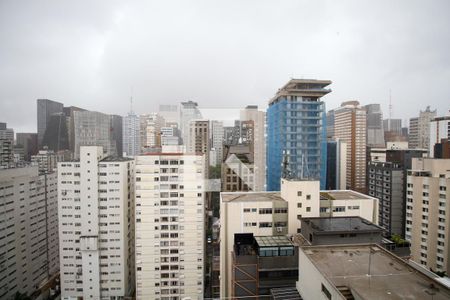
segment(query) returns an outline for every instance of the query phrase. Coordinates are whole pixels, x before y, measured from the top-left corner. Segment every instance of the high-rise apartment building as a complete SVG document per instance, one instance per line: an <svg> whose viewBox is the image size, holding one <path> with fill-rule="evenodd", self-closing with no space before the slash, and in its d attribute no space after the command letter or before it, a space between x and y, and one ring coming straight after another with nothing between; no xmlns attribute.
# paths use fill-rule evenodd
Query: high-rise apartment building
<svg viewBox="0 0 450 300"><path fill-rule="evenodd" d="M340 139L347 144L347 181L346 179L347 188L361 192L365 192L366 186L366 110L360 106L358 101L348 101L342 103L341 107L334 110L335 120L334 130L335 132L334 136Z"/></svg>
<svg viewBox="0 0 450 300"><path fill-rule="evenodd" d="M405 192L404 176L406 171L401 164L389 162L368 162L368 194L379 199L379 225L385 229L385 234L389 237L395 234L404 237L405 219L405 210L406 210L404 198Z"/></svg>
<svg viewBox="0 0 450 300"><path fill-rule="evenodd" d="M14 160L14 133L13 129L7 128L7 124L2 122L0 125L0 169L5 168L10 168L15 165Z"/></svg>
<svg viewBox="0 0 450 300"><path fill-rule="evenodd" d="M102 146L105 155L121 155L121 153L117 153L117 143L119 142L114 139L114 132L112 127L111 116L103 113L91 111L74 111L75 137L75 158L79 158L80 154L80 146Z"/></svg>
<svg viewBox="0 0 450 300"><path fill-rule="evenodd" d="M31 159L31 163L33 166L37 166L40 174L50 173L55 171L57 167L57 163L60 162L65 161L64 153L56 153L51 150L45 149L43 150L39 150L38 154L32 156Z"/></svg>
<svg viewBox="0 0 450 300"><path fill-rule="evenodd" d="M221 164L223 157L224 132L223 123L223 122L212 120L211 123L211 148L214 150L213 155L214 155L211 159L211 165L216 166Z"/></svg>
<svg viewBox="0 0 450 300"><path fill-rule="evenodd" d="M140 154L141 152L140 118L132 111L130 111L127 116L123 117L123 149L124 153L128 156L135 156Z"/></svg>
<svg viewBox="0 0 450 300"><path fill-rule="evenodd" d="M37 99L37 125L38 143L39 147L41 147L48 124L49 124L50 118L53 114L58 114L63 113L63 109L64 107L62 103L46 99Z"/></svg>
<svg viewBox="0 0 450 300"><path fill-rule="evenodd" d="M280 189L280 179L282 175L282 162L285 155L289 157L290 178L311 179L320 179L322 188L325 188L326 176L326 123L325 104L320 98L331 92L326 88L332 81L324 80L292 79L283 86L269 102L267 113L267 191L275 191Z"/></svg>
<svg viewBox="0 0 450 300"><path fill-rule="evenodd" d="M450 113L446 116L433 118L430 122L430 136L429 149L428 147L429 153L429 157L434 157L434 148L436 144L440 143L442 139L450 139Z"/></svg>
<svg viewBox="0 0 450 300"><path fill-rule="evenodd" d="M53 173L39 176L37 167L27 167L0 170L0 213L1 227L0 250L0 299L13 299L17 291L29 296L57 275L59 270L57 187L57 174Z"/></svg>
<svg viewBox="0 0 450 300"><path fill-rule="evenodd" d="M202 119L202 116L198 108L198 104L196 102L190 101L186 101L188 102L181 102L180 113L180 126L182 141L183 145L187 146L189 142L190 124L192 120L195 120Z"/></svg>
<svg viewBox="0 0 450 300"><path fill-rule="evenodd" d="M64 162L58 163L58 206L59 218L61 295L63 299L123 299L123 297L132 296L135 287L134 276L134 164L132 159L109 156L105 157L102 147L92 146L80 147L80 161Z"/></svg>
<svg viewBox="0 0 450 300"><path fill-rule="evenodd" d="M384 133L383 124L383 115L380 104L369 104L364 106L367 112L366 130L367 130L366 136L367 138L367 147L384 147L385 145Z"/></svg>
<svg viewBox="0 0 450 300"><path fill-rule="evenodd" d="M412 162L412 168L408 172L407 181L406 224L406 239L411 242L411 256L413 260L428 269L447 272L450 270L449 242L450 230L450 222L449 218L450 212L450 159L414 158Z"/></svg>
<svg viewBox="0 0 450 300"><path fill-rule="evenodd" d="M428 105L425 111L420 111L419 117L412 118L410 119L409 136L409 148L413 149L417 148L424 149L428 149L430 140L430 121L436 117L437 111L431 111Z"/></svg>
<svg viewBox="0 0 450 300"><path fill-rule="evenodd" d="M205 183L204 178L205 158L201 155L197 155L169 153L159 153L136 157L136 299L140 300L151 299L159 300L182 299L203 299L204 277L204 227Z"/></svg>
<svg viewBox="0 0 450 300"><path fill-rule="evenodd" d="M266 115L264 111L259 111L258 106L252 105L248 105L245 109L241 110L240 121L245 122L249 121L253 122L251 137L252 136L254 163L254 191L264 191L266 188L266 152L265 129L265 123Z"/></svg>
<svg viewBox="0 0 450 300"><path fill-rule="evenodd" d="M165 121L163 117L157 113L150 113L152 114L141 115L141 126L142 134L145 136L141 139L141 143L143 148L142 153L146 152L148 149L161 146L161 128L165 126Z"/></svg>
<svg viewBox="0 0 450 300"><path fill-rule="evenodd" d="M188 138L187 151L188 153L203 154L205 157L205 169L204 173L207 179L209 177L209 173L210 147L211 149L210 142L210 135L209 120L192 120L190 123L189 135Z"/></svg>

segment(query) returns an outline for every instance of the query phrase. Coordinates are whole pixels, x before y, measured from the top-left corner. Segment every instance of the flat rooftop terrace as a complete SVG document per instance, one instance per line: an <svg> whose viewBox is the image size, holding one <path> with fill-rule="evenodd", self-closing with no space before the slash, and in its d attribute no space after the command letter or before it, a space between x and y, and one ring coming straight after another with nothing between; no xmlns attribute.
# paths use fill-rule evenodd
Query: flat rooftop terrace
<svg viewBox="0 0 450 300"><path fill-rule="evenodd" d="M302 221L309 225L315 233L325 233L348 232L381 232L384 230L382 228L360 217L335 217L331 218L327 217L320 217L316 218L303 218Z"/></svg>
<svg viewBox="0 0 450 300"><path fill-rule="evenodd" d="M373 199L373 198L358 192L351 190L322 190L324 191L320 191L320 199L323 200L343 200L360 199L364 199L369 200Z"/></svg>
<svg viewBox="0 0 450 300"><path fill-rule="evenodd" d="M243 201L247 202L252 201L274 201L272 200L284 201L281 197L279 192L223 192L222 191L221 196L223 202L234 202L232 201L238 202Z"/></svg>
<svg viewBox="0 0 450 300"><path fill-rule="evenodd" d="M432 278L422 273L387 251L376 245L345 245L341 246L315 246L303 247L302 250L320 272L325 277L335 286L347 286L352 292L356 299L430 299L439 300L450 299L450 290Z"/></svg>

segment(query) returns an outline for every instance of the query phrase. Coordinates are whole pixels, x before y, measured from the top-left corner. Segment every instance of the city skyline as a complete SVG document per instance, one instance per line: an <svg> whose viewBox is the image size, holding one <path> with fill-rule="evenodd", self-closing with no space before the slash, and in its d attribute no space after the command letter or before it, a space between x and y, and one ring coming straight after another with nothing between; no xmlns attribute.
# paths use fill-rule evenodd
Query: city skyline
<svg viewBox="0 0 450 300"><path fill-rule="evenodd" d="M438 111L438 115L445 114L449 88L447 82L450 64L446 53L449 46L441 38L449 35L449 21L445 14L450 4L444 0L428 5L419 2L372 3L367 6L355 1L342 4L327 2L316 4L301 2L288 2L275 8L266 2L213 6L201 1L193 5L178 3L178 10L173 10L164 4L129 3L125 4L100 2L93 6L85 4L63 4L50 1L38 6L28 3L31 9L23 10L21 4L2 2L0 12L2 23L0 34L2 44L0 66L0 118L6 121L19 132L32 131L35 125L35 114L26 108L38 98L46 98L110 114L127 115L130 95L135 99L135 111L139 114L157 110L158 104L172 104L189 100L197 101L201 107L221 108L238 107L241 102L252 103L262 108L267 107L267 100L273 96L273 87L279 87L290 78L324 78L332 80L334 92L326 99L327 109L336 108L343 101L358 100L362 105L379 102L386 117L391 94L394 118L409 119L427 104ZM57 13L61 10L71 10L70 18L64 18ZM290 41L290 47L277 47L279 41ZM433 23L415 22L419 19L433 19ZM403 16L405 3L408 3L408 15ZM177 22L166 22L176 17ZM292 39L296 34L302 39ZM179 88L173 89L174 82Z"/></svg>

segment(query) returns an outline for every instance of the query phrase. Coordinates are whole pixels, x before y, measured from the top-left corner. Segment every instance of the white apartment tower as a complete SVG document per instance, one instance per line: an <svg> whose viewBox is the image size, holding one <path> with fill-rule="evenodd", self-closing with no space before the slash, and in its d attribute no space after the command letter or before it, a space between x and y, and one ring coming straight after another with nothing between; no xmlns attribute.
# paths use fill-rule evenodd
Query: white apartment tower
<svg viewBox="0 0 450 300"><path fill-rule="evenodd" d="M168 154L160 153L136 157L136 299L141 300L151 299L160 300L203 299L204 275L204 201L205 197L204 168L205 161L204 156L172 153Z"/></svg>
<svg viewBox="0 0 450 300"><path fill-rule="evenodd" d="M134 286L134 160L127 158L104 157L102 147L92 146L87 146L80 149L80 160L76 162L62 162L58 164L58 202L59 220L61 293L62 299L119 299L133 294Z"/></svg>
<svg viewBox="0 0 450 300"><path fill-rule="evenodd" d="M58 274L59 268L58 235L57 183L57 173L52 173L39 176L37 167L26 167L24 168L12 168L0 171L0 299L13 299L16 291L29 296Z"/></svg>
<svg viewBox="0 0 450 300"><path fill-rule="evenodd" d="M253 121L253 140L254 162L254 191L266 191L266 150L265 127L266 115L264 111L258 110L258 106L252 105L248 105L245 109L241 110L240 115L240 121Z"/></svg>
<svg viewBox="0 0 450 300"><path fill-rule="evenodd" d="M141 150L140 131L140 120L139 116L132 111L130 111L127 116L123 117L123 150L127 156L134 156L139 155Z"/></svg>
<svg viewBox="0 0 450 300"><path fill-rule="evenodd" d="M435 271L444 271L448 273L450 270L450 245L449 247L450 228L450 159L416 158L412 158L412 169L408 170L407 181L406 204L406 224L405 239L411 242L411 259L428 269Z"/></svg>

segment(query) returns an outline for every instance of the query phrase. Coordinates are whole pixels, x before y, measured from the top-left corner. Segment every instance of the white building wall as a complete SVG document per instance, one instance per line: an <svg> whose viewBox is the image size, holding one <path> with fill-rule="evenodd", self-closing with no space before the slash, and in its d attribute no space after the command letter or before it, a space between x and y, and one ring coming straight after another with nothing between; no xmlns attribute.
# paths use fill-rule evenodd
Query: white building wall
<svg viewBox="0 0 450 300"><path fill-rule="evenodd" d="M29 295L59 271L58 233L56 202L57 193L56 186L56 174L38 175L38 167L26 167L0 170L0 222L1 226L0 253L0 299L11 299L16 292L24 293Z"/></svg>
<svg viewBox="0 0 450 300"><path fill-rule="evenodd" d="M163 155L136 156L136 299L168 300L172 297L198 299L203 299L204 257L204 183L204 157L196 155Z"/></svg>
<svg viewBox="0 0 450 300"><path fill-rule="evenodd" d="M80 148L80 161L59 163L58 167L59 205L59 216L61 267L61 287L63 299L70 299L76 297L82 297L86 299L110 299L110 297L122 297L131 295L134 287L133 274L127 271L134 269L133 254L134 229L133 224L133 169L134 161L127 159L104 159L102 147L90 146Z"/></svg>

